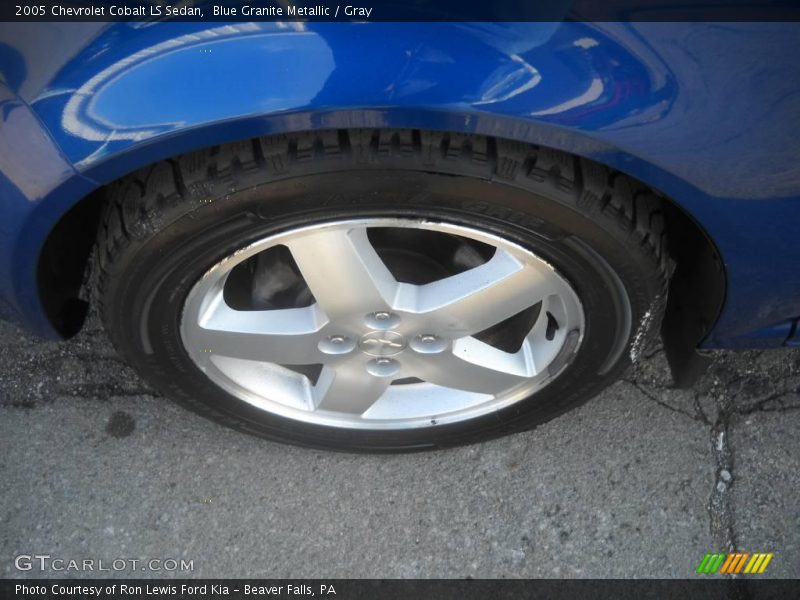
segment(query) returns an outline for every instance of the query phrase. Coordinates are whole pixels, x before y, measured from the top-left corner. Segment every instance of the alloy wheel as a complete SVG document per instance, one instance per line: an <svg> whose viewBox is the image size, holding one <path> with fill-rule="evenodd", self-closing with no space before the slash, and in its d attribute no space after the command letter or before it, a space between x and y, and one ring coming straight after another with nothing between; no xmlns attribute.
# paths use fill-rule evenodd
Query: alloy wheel
<svg viewBox="0 0 800 600"><path fill-rule="evenodd" d="M583 338L584 322L583 306L571 285L547 262L526 248L487 232L450 223L395 218L350 220L296 228L255 242L216 263L189 292L182 315L181 334L188 355L211 380L235 396L263 410L303 422L345 428L372 429L407 429L467 420L491 413L530 396L566 368Z"/></svg>

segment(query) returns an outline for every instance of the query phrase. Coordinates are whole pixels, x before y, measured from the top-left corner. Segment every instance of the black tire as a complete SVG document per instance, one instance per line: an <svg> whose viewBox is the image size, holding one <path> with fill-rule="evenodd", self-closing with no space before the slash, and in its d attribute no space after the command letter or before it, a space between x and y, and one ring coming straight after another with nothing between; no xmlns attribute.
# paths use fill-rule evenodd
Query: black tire
<svg viewBox="0 0 800 600"><path fill-rule="evenodd" d="M487 137L412 130L336 130L261 138L207 149L159 163L128 176L109 188L109 201L98 240L96 294L103 323L117 349L154 386L175 401L222 424L268 439L319 448L354 451L406 451L470 443L529 429L583 403L619 376L658 331L666 300L669 265L660 199L639 183L595 163L553 150ZM573 360L556 379L533 396L490 415L458 423L397 431L346 430L302 423L266 413L226 393L198 370L182 346L179 328L181 308L190 288L210 266L252 241L293 226L355 216L421 216L438 218L488 231L529 248L550 262L572 285L582 301L586 318L585 338Z"/></svg>

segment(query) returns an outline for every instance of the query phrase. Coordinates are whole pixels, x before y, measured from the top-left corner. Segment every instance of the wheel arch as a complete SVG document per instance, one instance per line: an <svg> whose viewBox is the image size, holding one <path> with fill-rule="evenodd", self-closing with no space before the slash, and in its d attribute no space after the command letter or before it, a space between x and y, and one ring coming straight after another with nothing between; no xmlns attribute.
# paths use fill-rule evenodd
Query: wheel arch
<svg viewBox="0 0 800 600"><path fill-rule="evenodd" d="M57 221L44 242L36 267L38 289L43 308L50 322L62 337L68 337L81 329L89 303L80 297L80 288L86 281L90 255L96 235L105 192L113 183L135 172L176 156L213 146L249 140L261 136L358 127L386 129L433 129L446 132L486 135L558 150L583 159L591 160L640 182L653 190L663 199L672 256L676 266L669 288L669 301L662 331L666 353L678 383L687 383L702 370L703 362L694 351L713 326L724 302L726 278L718 250L709 236L686 209L652 180L664 182L670 187L671 176L657 167L581 134L571 134L548 125L438 111L422 112L361 110L357 111L334 111L322 114L293 113L255 121L231 122L196 128L133 146L121 155L112 156L81 173L98 187L90 194L78 199ZM641 178L642 174L651 174L651 181ZM685 184L673 181L678 188Z"/></svg>

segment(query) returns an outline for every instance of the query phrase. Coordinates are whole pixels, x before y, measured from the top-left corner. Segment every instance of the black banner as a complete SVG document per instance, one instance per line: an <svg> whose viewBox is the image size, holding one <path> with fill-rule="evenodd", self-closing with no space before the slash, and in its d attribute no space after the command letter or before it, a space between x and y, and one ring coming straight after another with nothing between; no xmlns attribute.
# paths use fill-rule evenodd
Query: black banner
<svg viewBox="0 0 800 600"><path fill-rule="evenodd" d="M376 580L369 579L359 580L254 580L241 579L219 580L157 580L153 579L117 580L42 579L38 580L0 580L0 598L22 600L58 599L63 600L82 600L94 598L101 600L141 599L220 600L255 600L278 599L397 600L432 598L438 600L565 599L597 600L606 598L640 600L655 598L672 598L713 600L735 598L771 599L796 598L800 595L800 580L773 580L743 577L734 579L699 576L695 579L679 580Z"/></svg>
<svg viewBox="0 0 800 600"><path fill-rule="evenodd" d="M524 21L528 22L572 20L581 21L800 21L800 2L795 0L483 0L268 0L5 0L0 3L0 22L63 21L376 21L410 22L417 21L478 21L501 22Z"/></svg>

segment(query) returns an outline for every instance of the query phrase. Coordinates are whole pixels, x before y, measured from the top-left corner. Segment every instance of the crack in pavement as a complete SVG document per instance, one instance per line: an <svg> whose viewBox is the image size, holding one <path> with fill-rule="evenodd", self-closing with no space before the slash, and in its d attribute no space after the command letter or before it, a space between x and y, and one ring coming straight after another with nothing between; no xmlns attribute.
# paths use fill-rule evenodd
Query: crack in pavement
<svg viewBox="0 0 800 600"><path fill-rule="evenodd" d="M716 380L716 389L711 395L715 402L717 415L712 423L700 402L700 393L692 392L692 403L693 413L674 406L659 398L646 385L635 379L623 379L622 381L632 386L640 392L645 399L668 411L678 414L709 427L711 454L715 469L715 479L708 502L709 524L711 536L715 546L719 551L732 552L736 549L736 540L733 511L730 500L729 490L733 484L734 462L734 454L730 439L731 417L734 412L731 398L721 381Z"/></svg>
<svg viewBox="0 0 800 600"><path fill-rule="evenodd" d="M729 390L721 381L715 378L715 391L713 395L717 408L717 417L710 431L710 438L712 453L716 466L716 479L709 498L708 509L710 520L710 531L716 550L730 553L738 551L735 508L731 491L735 481L735 454L732 434L735 416L739 414ZM728 574L729 586L726 591L732 600L749 600L752 596L746 580L735 574Z"/></svg>
<svg viewBox="0 0 800 600"><path fill-rule="evenodd" d="M623 378L624 379L619 380L632 386L650 401L667 410L680 414L693 420L708 424L707 418L706 418L704 413L692 414L674 406L656 397L656 395L641 384L636 381Z"/></svg>
<svg viewBox="0 0 800 600"><path fill-rule="evenodd" d="M777 365L769 363L763 368L764 351L746 352L737 356L732 353L717 353L717 357L701 380L691 390L683 391L662 380L662 372L653 377L653 363L662 358L660 350L650 353L653 362L643 361L633 367L633 377L622 380L637 389L646 400L664 409L703 424L709 428L709 440L715 475L707 506L710 534L716 551L728 553L738 551L736 509L731 492L736 480L734 439L737 418L761 412L787 412L800 409L800 378L797 374L800 369L800 360L779 361ZM736 575L727 575L731 586L727 589L729 597L739 600L752 597L746 579ZM670 395L689 394L692 412L668 401Z"/></svg>
<svg viewBox="0 0 800 600"><path fill-rule="evenodd" d="M718 409L717 418L710 430L710 441L715 467L716 478L709 500L710 530L716 547L720 550L727 552L732 552L737 548L733 511L729 492L733 484L734 462L734 452L731 440L731 429L730 396L723 390L716 398Z"/></svg>

